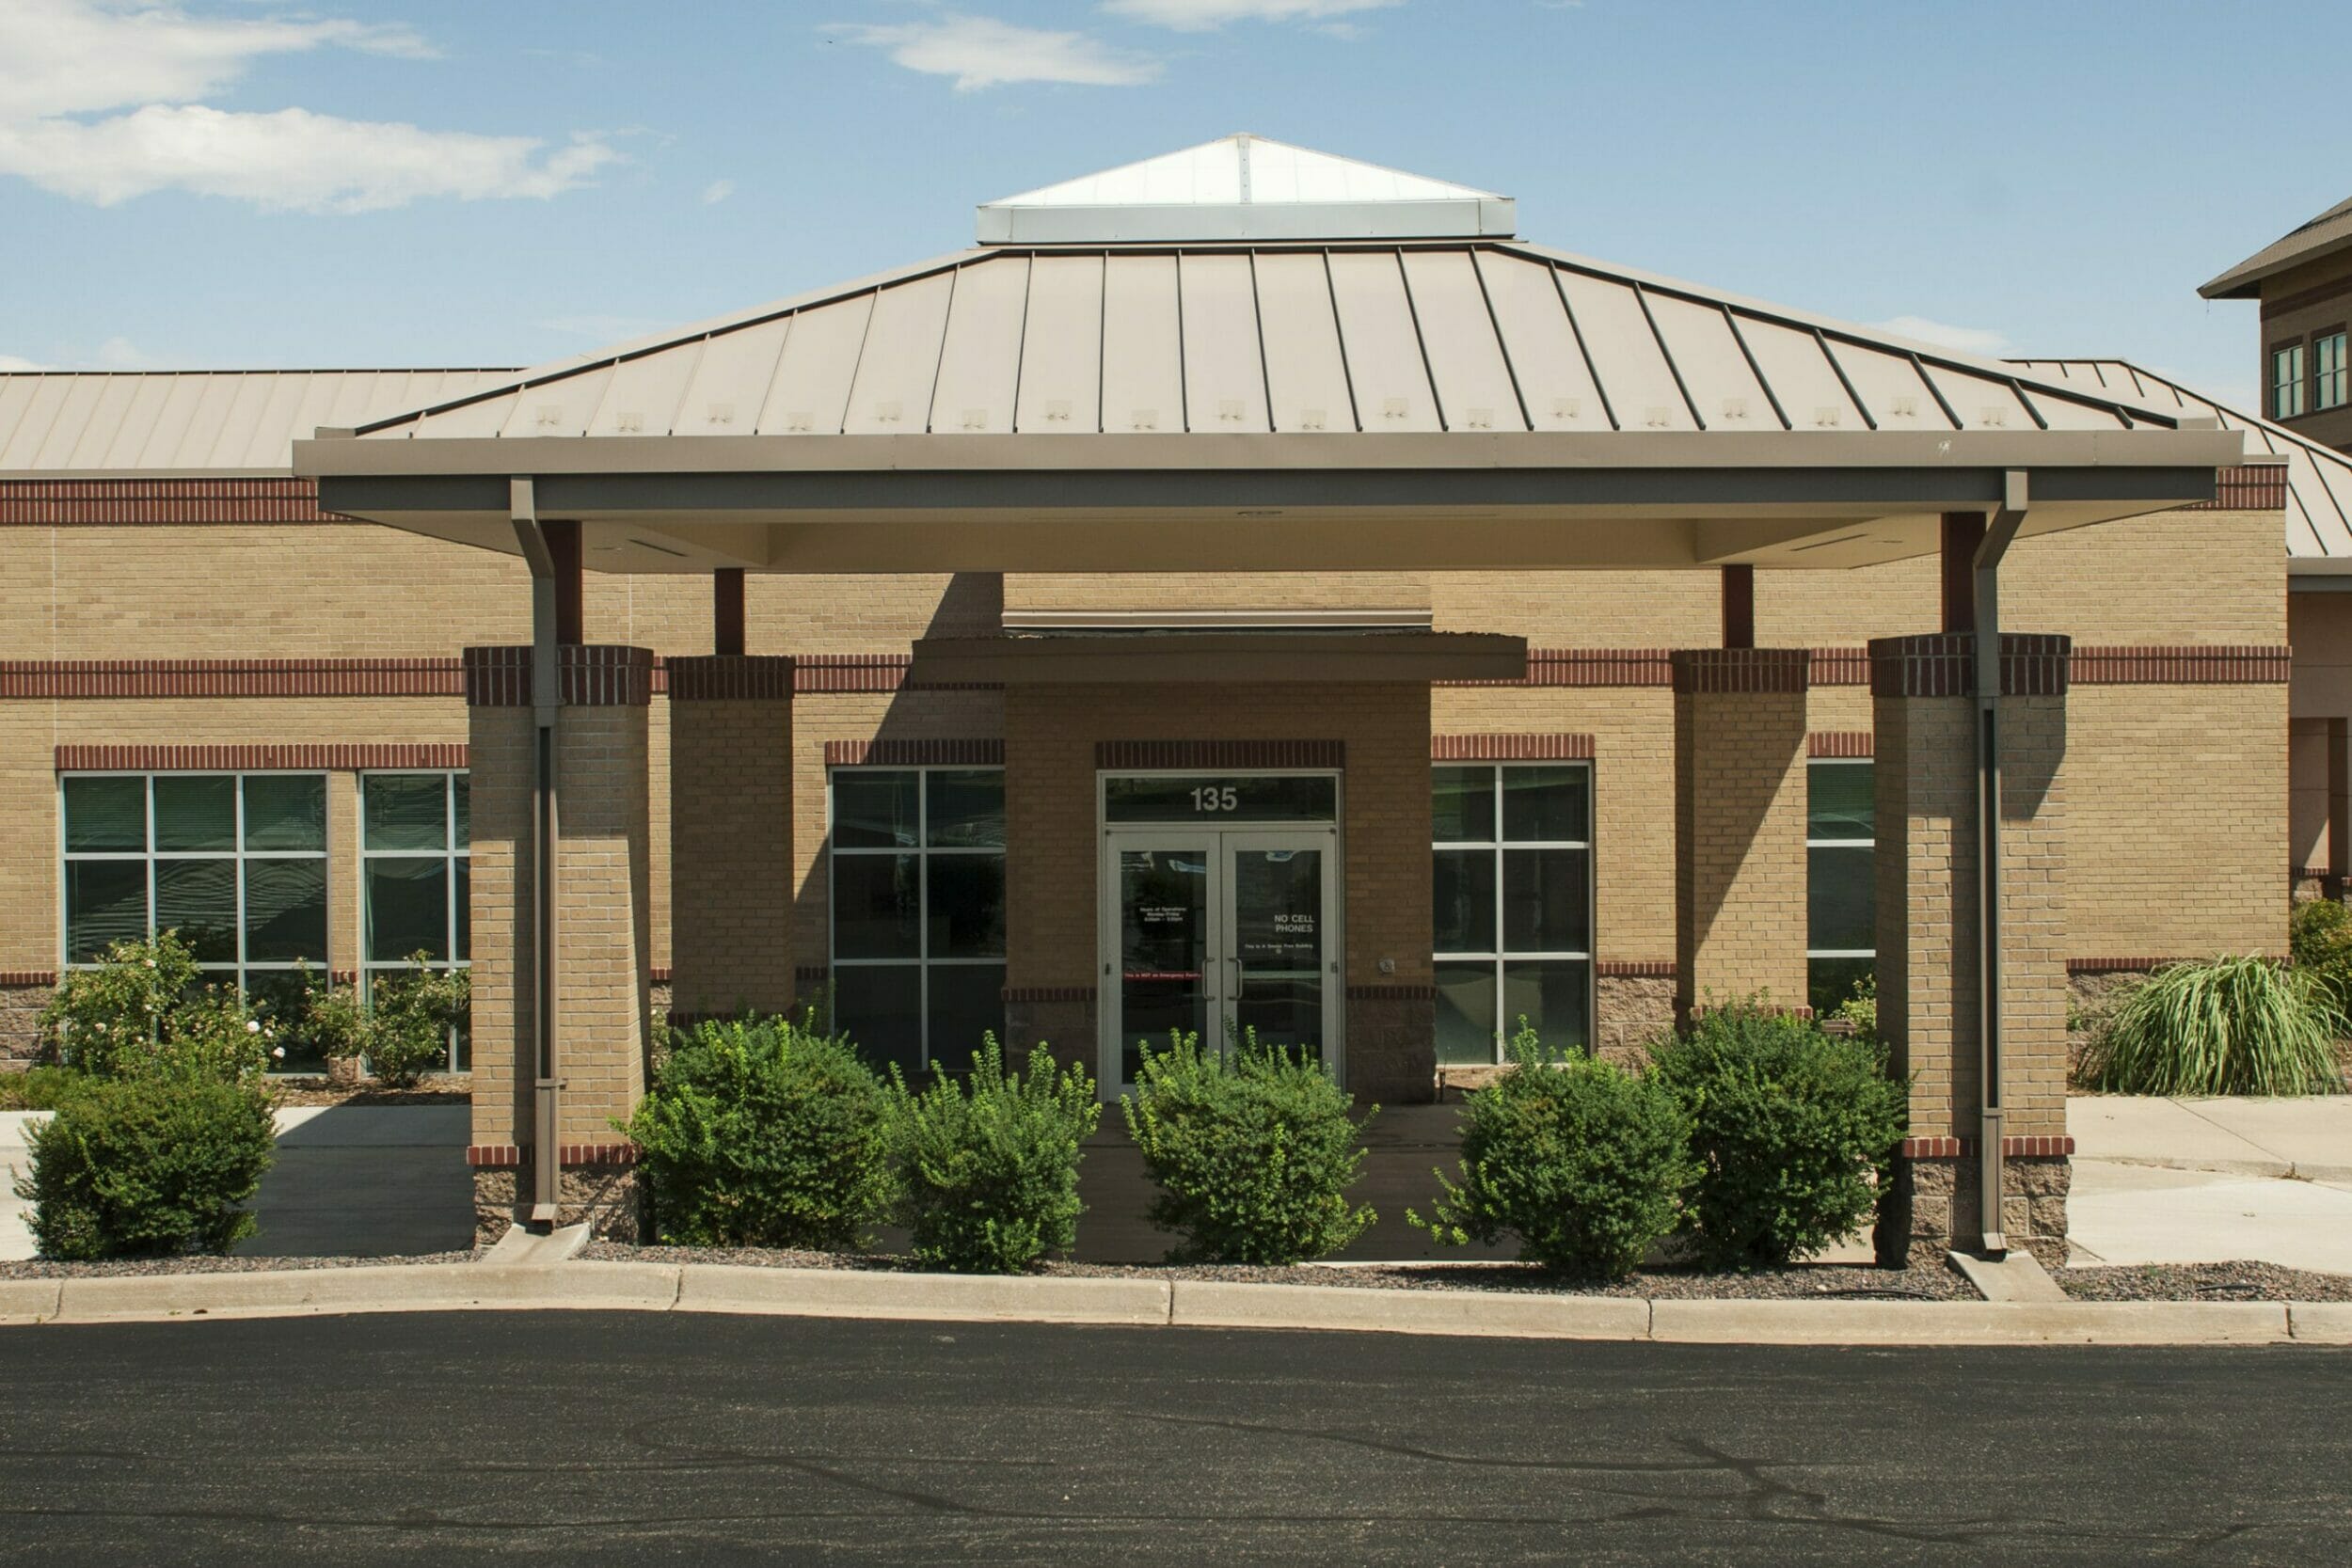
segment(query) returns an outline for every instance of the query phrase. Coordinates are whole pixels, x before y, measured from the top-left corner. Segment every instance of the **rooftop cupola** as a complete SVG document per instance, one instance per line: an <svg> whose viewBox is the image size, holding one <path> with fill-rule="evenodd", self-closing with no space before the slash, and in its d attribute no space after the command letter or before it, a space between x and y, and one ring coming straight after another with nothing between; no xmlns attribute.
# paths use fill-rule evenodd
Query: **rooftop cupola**
<svg viewBox="0 0 2352 1568"><path fill-rule="evenodd" d="M1245 133L983 204L977 208L977 239L983 245L1089 244L1512 237L1516 230L1515 201L1493 193L1301 148Z"/></svg>

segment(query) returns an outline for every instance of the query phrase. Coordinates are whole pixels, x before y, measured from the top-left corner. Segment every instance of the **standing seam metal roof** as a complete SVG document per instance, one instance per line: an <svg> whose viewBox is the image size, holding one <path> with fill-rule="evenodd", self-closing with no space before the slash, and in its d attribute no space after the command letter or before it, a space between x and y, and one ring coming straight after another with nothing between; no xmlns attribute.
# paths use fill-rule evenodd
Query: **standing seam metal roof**
<svg viewBox="0 0 2352 1568"><path fill-rule="evenodd" d="M2169 380L2122 360L2017 360L2018 366L2079 386L2122 393L2186 414L2217 419L2223 429L2248 432L2262 453L2285 459L2288 483L2285 546L2292 560L2352 562L2352 457L2262 419L2214 403Z"/></svg>
<svg viewBox="0 0 2352 1568"><path fill-rule="evenodd" d="M436 437L1143 432L2024 430L2173 427L2184 410L1822 318L1511 241L1438 241L1359 244L988 247L558 363L358 427L362 436Z"/></svg>

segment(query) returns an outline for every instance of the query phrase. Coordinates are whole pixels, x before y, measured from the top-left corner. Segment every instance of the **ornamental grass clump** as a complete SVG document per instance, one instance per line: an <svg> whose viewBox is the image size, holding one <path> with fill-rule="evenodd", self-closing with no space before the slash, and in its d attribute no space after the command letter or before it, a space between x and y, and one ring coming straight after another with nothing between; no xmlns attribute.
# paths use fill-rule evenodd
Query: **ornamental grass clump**
<svg viewBox="0 0 2352 1568"><path fill-rule="evenodd" d="M1027 1058L1025 1076L1005 1071L1000 1047L992 1033L975 1054L970 1074L959 1078L936 1068L931 1082L917 1093L894 1063L889 1086L891 1148L898 1186L898 1215L911 1232L914 1256L926 1266L962 1273L1014 1273L1027 1269L1050 1253L1067 1253L1073 1244L1081 1206L1076 1185L1083 1141L1095 1130L1101 1110L1090 1077L1076 1063L1057 1071L1048 1049L1041 1043Z"/></svg>
<svg viewBox="0 0 2352 1568"><path fill-rule="evenodd" d="M1679 1100L1692 1123L1691 1150L1700 1165L1685 1225L1700 1263L1714 1268L1773 1267L1811 1256L1857 1232L1869 1217L1907 1125L1908 1085L1889 1073L1882 1050L1867 1040L1828 1036L1811 1022L1752 1002L1740 1002L1702 1012L1686 1032L1655 1046L1647 1076Z"/></svg>
<svg viewBox="0 0 2352 1568"><path fill-rule="evenodd" d="M2236 956L2166 966L2124 996L2089 1044L2079 1074L2085 1085L2109 1093L2172 1096L2296 1096L2343 1092L2345 1085L2334 1053L2334 1040L2347 1032L2346 1019L2328 981L2320 974L2286 968L2260 956Z"/></svg>
<svg viewBox="0 0 2352 1568"><path fill-rule="evenodd" d="M1558 1058L1546 1053L1525 1023L1512 1042L1513 1068L1464 1101L1458 1183L1438 1171L1441 1191L1429 1220L1408 1209L1406 1220L1448 1246L1516 1237L1520 1259L1583 1277L1620 1278L1639 1266L1654 1243L1673 1231L1681 1216L1681 1196L1698 1173L1687 1148L1692 1122L1677 1101L1656 1083L1581 1053Z"/></svg>
<svg viewBox="0 0 2352 1568"><path fill-rule="evenodd" d="M650 1091L623 1129L639 1148L640 1167L649 1180L656 1233L666 1243L707 1246L759 1246L835 1251L857 1249L891 1196L884 1087L847 1040L819 1031L813 1013L799 1025L785 1018L710 1022L673 1034Z"/></svg>
<svg viewBox="0 0 2352 1568"><path fill-rule="evenodd" d="M1288 1265L1327 1255L1355 1241L1376 1218L1371 1207L1352 1205L1346 1196L1366 1156L1351 1101L1315 1053L1261 1045L1252 1030L1224 1051L1203 1050L1197 1035L1172 1034L1168 1050L1144 1050L1135 1090L1120 1100L1122 1117L1159 1191L1148 1212L1153 1225L1184 1237L1169 1260Z"/></svg>

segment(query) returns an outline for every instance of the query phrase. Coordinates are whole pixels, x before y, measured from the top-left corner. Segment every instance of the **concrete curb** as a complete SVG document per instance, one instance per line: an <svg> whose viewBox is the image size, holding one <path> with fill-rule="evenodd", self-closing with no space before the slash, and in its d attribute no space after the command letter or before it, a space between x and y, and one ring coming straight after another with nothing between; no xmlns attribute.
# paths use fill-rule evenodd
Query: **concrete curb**
<svg viewBox="0 0 2352 1568"><path fill-rule="evenodd" d="M1401 1291L1152 1278L1064 1278L971 1276L724 1265L575 1261L550 1265L453 1264L0 1281L0 1324L127 1323L413 1311L506 1310L689 1311L723 1314L1222 1329L1271 1329L1700 1344L1820 1344L1909 1346L2352 1344L2352 1303L2071 1303L1645 1299L1457 1291Z"/></svg>

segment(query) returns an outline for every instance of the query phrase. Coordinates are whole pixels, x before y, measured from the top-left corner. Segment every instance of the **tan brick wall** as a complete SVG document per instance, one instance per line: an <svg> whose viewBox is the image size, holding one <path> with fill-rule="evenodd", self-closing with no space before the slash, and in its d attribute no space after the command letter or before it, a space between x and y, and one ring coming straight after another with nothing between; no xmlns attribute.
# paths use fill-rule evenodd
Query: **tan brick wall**
<svg viewBox="0 0 2352 1568"><path fill-rule="evenodd" d="M1734 693L1678 692L1675 695L1676 940L1677 1013L1758 995L1776 1006L1804 1006L1807 995L1805 817L1806 693L1798 691Z"/></svg>
<svg viewBox="0 0 2352 1568"><path fill-rule="evenodd" d="M779 700L675 701L666 705L672 743L669 800L672 889L672 1007L682 1013L782 1012L789 1009L794 993L791 704Z"/></svg>
<svg viewBox="0 0 2352 1568"><path fill-rule="evenodd" d="M1003 586L1006 613L1046 610L1145 613L1173 610L1389 610L1427 611L1432 608L1430 574L1334 571L1290 574L1178 573L1007 574Z"/></svg>
<svg viewBox="0 0 2352 1568"><path fill-rule="evenodd" d="M1716 645L1722 637L1719 575L1712 571L1682 571L1470 572L1438 574L1431 578L1434 623L1438 630L1494 631L1524 636L1533 647L1681 647Z"/></svg>
<svg viewBox="0 0 2352 1568"><path fill-rule="evenodd" d="M1899 1069L1913 1075L1911 1136L1975 1137L1979 1090L1976 907L1974 701L1966 698L1881 698L1877 706L1878 923L1879 1021ZM2071 812L2077 797L2064 698L2010 698L2003 702L2003 967L2008 1137L2065 1134L2066 1003L2067 909Z"/></svg>

